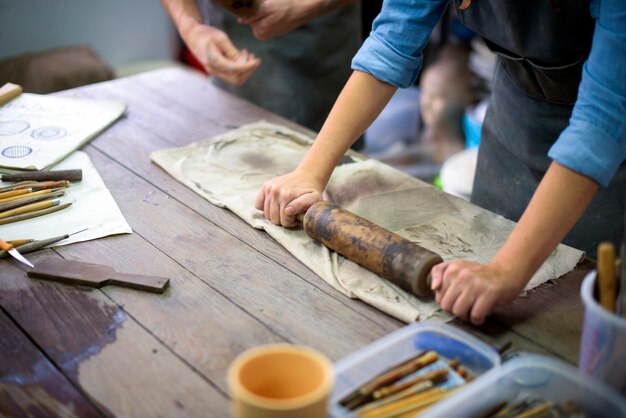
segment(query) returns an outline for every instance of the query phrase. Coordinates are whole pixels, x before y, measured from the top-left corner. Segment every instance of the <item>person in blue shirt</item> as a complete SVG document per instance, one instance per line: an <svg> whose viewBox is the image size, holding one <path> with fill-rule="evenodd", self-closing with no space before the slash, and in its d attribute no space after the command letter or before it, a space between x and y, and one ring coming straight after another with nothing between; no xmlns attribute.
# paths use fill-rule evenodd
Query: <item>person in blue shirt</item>
<svg viewBox="0 0 626 418"><path fill-rule="evenodd" d="M518 222L506 242L490 262L483 264L460 260L441 263L433 268L432 288L441 307L462 319L481 324L494 307L512 302L523 289L534 273L561 241L594 254L598 242L606 240L619 241L623 228L626 191L626 2L622 0L560 1L537 2L489 0L454 0L459 19L483 38L499 58L492 88L492 96L482 133L472 199L475 203ZM293 172L264 183L254 204L271 222L285 226L295 226L295 216L319 200L334 168L350 145L373 121L398 88L413 85L420 70L423 49L430 33L447 6L447 1L391 0L385 2L369 36L353 60L353 73L337 100L311 149Z"/></svg>

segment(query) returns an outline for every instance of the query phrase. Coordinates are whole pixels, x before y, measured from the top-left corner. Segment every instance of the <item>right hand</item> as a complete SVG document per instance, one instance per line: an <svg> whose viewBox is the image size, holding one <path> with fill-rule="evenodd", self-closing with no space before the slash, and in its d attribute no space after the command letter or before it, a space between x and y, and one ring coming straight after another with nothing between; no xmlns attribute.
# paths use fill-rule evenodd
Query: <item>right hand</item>
<svg viewBox="0 0 626 418"><path fill-rule="evenodd" d="M262 210L265 218L277 225L281 225L285 227L293 227L298 225L296 215L304 212L313 204L322 199L322 194L325 186L310 175L299 173L297 170L280 177L275 178L264 183L261 188L255 200L255 206L258 210Z"/></svg>
<svg viewBox="0 0 626 418"><path fill-rule="evenodd" d="M248 79L261 63L261 60L246 50L239 51L224 32L216 28L201 24L199 24L189 31L185 37L185 41L190 50L207 71L209 75L213 75L222 79L229 83L236 85L241 85Z"/></svg>

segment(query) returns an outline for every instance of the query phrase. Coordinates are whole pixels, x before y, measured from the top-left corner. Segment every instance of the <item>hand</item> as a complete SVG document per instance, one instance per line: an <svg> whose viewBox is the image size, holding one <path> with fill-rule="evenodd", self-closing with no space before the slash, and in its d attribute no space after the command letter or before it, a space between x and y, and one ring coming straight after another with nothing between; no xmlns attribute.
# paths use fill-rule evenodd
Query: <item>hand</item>
<svg viewBox="0 0 626 418"><path fill-rule="evenodd" d="M299 173L297 170L293 172L266 182L262 186L255 200L255 207L264 212L264 217L277 225L281 225L285 227L292 227L298 225L296 219L296 215L304 212L314 203L322 199L322 193L325 186L316 180L309 175Z"/></svg>
<svg viewBox="0 0 626 418"><path fill-rule="evenodd" d="M245 49L241 51L237 50L228 37L223 31L206 25L198 24L186 34L185 41L191 51L207 71L209 75L213 75L235 85L241 85L251 76L261 63L261 61Z"/></svg>
<svg viewBox="0 0 626 418"><path fill-rule="evenodd" d="M469 320L476 325L481 325L494 306L504 305L512 302L523 289L528 280L520 276L515 276L514 272L495 263L481 264L464 260L456 260L437 264L432 270L432 279L431 288L435 293L435 299L443 309L463 320Z"/></svg>
<svg viewBox="0 0 626 418"><path fill-rule="evenodd" d="M262 1L256 14L250 17L241 17L238 19L239 23L250 25L255 37L260 40L267 40L288 33L312 20L317 17L319 13L314 10L314 6L310 1L280 0L266 0Z"/></svg>

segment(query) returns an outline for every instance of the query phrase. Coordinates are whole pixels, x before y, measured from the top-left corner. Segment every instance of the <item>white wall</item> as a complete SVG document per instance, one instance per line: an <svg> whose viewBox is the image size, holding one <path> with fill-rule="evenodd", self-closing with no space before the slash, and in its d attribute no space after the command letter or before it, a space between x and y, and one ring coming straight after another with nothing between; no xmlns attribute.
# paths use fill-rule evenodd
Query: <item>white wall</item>
<svg viewBox="0 0 626 418"><path fill-rule="evenodd" d="M178 46L175 29L161 5L159 0L0 0L0 58L58 47L74 45L90 45L106 63L113 67L118 67L137 61L175 59Z"/></svg>

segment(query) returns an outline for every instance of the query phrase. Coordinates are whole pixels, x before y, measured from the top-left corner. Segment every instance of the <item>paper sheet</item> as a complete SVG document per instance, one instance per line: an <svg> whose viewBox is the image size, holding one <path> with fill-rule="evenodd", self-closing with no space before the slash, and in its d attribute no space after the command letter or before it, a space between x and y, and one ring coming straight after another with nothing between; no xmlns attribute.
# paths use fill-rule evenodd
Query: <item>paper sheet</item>
<svg viewBox="0 0 626 418"><path fill-rule="evenodd" d="M81 182L71 183L60 203L73 202L71 206L58 212L27 220L4 225L0 225L0 237L5 240L32 239L39 240L72 233L88 228L86 231L71 236L67 239L52 245L57 246L94 239L115 234L132 233L132 230L126 221L115 201L96 170L87 154L81 151L76 151L69 156L54 168L55 170L74 169L83 169L83 178ZM0 187L11 184L0 182Z"/></svg>
<svg viewBox="0 0 626 418"><path fill-rule="evenodd" d="M25 93L0 107L0 173L18 169L40 170L52 166L90 140L97 134L120 117L126 109L126 104L114 101L73 98Z"/></svg>
<svg viewBox="0 0 626 418"><path fill-rule="evenodd" d="M254 205L255 196L263 182L293 170L306 153L313 139L282 126L260 122L245 126L214 138L197 142L186 147L153 152L151 159L177 179L216 205L228 208L254 227L263 229L324 280L348 296L358 298L399 319L407 322L434 317L446 318L432 298L417 298L312 240L303 231L283 228L266 221ZM362 161L348 158L336 168L326 190L329 200L375 223L400 234L441 255L444 260L459 258L483 262L489 260L503 243L514 226L513 222L444 192L375 160ZM560 244L528 285L528 289L560 276L573 269L581 257L582 252Z"/></svg>

